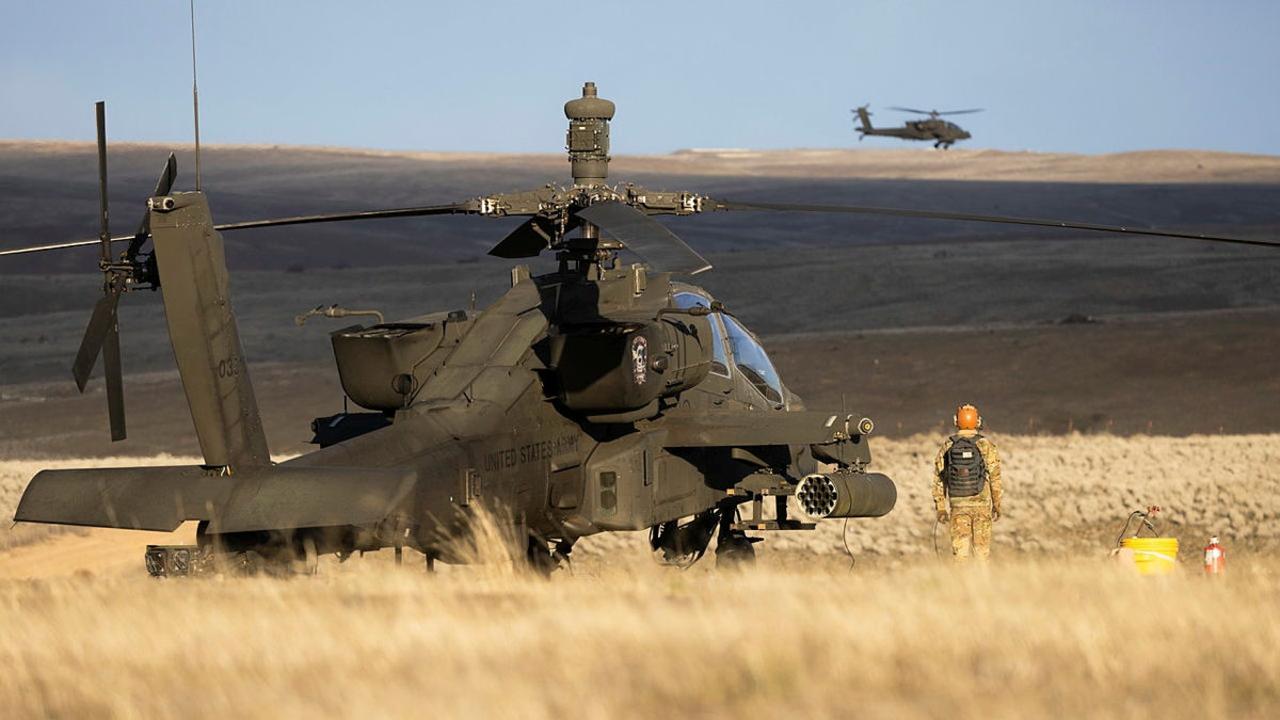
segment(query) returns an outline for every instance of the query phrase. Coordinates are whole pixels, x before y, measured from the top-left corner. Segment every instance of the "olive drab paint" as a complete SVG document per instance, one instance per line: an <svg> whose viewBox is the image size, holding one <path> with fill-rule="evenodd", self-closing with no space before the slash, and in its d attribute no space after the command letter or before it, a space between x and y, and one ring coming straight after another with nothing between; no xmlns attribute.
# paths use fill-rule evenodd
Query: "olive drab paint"
<svg viewBox="0 0 1280 720"><path fill-rule="evenodd" d="M193 192L169 195L173 202L151 202L148 216L159 274L168 332L206 467L227 467L233 472L241 467L270 464L270 457L230 298L229 277L221 235L215 231L205 195Z"/></svg>

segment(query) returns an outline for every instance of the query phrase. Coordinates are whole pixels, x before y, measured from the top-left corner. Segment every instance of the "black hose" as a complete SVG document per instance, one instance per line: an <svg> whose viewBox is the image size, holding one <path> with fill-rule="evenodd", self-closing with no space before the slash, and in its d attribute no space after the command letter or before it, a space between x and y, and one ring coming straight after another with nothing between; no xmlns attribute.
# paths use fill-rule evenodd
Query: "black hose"
<svg viewBox="0 0 1280 720"><path fill-rule="evenodd" d="M849 571L853 570L856 564L856 559L847 541L847 531L849 520L846 516L842 530L842 541L846 553L849 557L850 561Z"/></svg>
<svg viewBox="0 0 1280 720"><path fill-rule="evenodd" d="M1159 532L1151 522L1148 513L1140 510L1132 512L1128 517L1117 538L1116 543L1116 547L1121 547L1123 539L1126 537L1133 519L1137 516L1141 521L1132 537L1140 537L1143 527L1146 527L1151 533L1153 537L1159 537Z"/></svg>

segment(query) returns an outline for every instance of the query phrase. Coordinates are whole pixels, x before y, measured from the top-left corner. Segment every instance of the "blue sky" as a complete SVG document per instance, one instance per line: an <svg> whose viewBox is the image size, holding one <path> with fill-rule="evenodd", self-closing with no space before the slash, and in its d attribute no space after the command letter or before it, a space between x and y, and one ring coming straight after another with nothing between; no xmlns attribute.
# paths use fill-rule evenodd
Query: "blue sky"
<svg viewBox="0 0 1280 720"><path fill-rule="evenodd" d="M931 108L985 107L987 112L956 119L975 134L970 147L1094 153L1153 148L1194 148L1280 154L1275 122L1280 116L1280 3L1259 1L993 2L694 2L407 2L202 0L197 6L203 141L210 143L308 144L400 149L560 152L565 123L559 107L589 79L620 106L613 130L613 154L666 152L683 147L857 147L848 109L869 101L878 123L901 119L885 105ZM7 0L0 11L0 138L92 139L92 101L108 101L110 136L117 140L187 141L190 137L190 51L186 0ZM893 141L867 139L862 146L895 146Z"/></svg>

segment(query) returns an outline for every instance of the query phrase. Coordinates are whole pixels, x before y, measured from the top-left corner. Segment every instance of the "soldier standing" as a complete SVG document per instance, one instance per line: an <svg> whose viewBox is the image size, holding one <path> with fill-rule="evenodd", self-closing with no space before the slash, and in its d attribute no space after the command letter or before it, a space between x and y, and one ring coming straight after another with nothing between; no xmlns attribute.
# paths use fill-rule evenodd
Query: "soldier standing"
<svg viewBox="0 0 1280 720"><path fill-rule="evenodd" d="M966 561L973 555L984 560L990 556L991 524L1000 518L1002 498L1001 464L996 446L979 432L982 420L975 405L965 404L957 409L953 419L957 432L945 441L935 460L932 491L939 523L949 522L953 554L958 563Z"/></svg>

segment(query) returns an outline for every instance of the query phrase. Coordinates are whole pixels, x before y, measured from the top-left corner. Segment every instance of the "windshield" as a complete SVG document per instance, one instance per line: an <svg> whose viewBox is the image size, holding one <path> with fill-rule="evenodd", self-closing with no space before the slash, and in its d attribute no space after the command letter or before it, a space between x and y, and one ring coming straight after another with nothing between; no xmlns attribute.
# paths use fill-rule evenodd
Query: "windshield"
<svg viewBox="0 0 1280 720"><path fill-rule="evenodd" d="M735 364L747 379L771 402L778 404L783 403L782 388L780 378L764 350L752 335L732 317L724 316L723 320L727 329L728 337Z"/></svg>
<svg viewBox="0 0 1280 720"><path fill-rule="evenodd" d="M717 313L708 317L712 335L712 353L711 372L728 378L729 374L728 362L724 340L723 331L716 317ZM682 309L687 309L698 306L710 308L710 303L709 299L697 293L684 291L675 293L673 299L675 307Z"/></svg>

